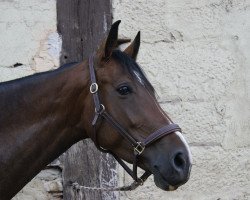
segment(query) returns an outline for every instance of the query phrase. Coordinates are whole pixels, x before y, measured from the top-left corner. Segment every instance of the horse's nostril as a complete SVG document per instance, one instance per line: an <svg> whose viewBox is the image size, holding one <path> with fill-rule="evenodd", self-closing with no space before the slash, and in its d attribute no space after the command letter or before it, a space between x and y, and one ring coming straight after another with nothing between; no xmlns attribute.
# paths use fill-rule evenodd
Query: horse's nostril
<svg viewBox="0 0 250 200"><path fill-rule="evenodd" d="M153 165L153 167L157 170L159 170L159 167L157 165Z"/></svg>
<svg viewBox="0 0 250 200"><path fill-rule="evenodd" d="M185 166L185 161L184 157L182 153L177 153L176 156L175 155L173 162L175 163L173 163L175 168L183 169Z"/></svg>

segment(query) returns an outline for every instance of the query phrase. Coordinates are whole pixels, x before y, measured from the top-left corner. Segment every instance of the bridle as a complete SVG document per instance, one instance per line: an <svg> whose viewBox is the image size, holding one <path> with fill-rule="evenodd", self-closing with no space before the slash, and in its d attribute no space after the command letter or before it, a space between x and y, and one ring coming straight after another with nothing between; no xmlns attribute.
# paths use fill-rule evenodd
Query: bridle
<svg viewBox="0 0 250 200"><path fill-rule="evenodd" d="M89 58L89 67L91 84L90 87L90 92L93 97L95 109L95 114L94 118L92 122L93 132L92 139L96 146L99 150L106 153L110 153L133 179L137 185L142 185L147 178L151 175L151 172L147 171L140 177L138 177L137 172L138 162L138 158L148 146L161 138L170 134L176 131L180 131L181 133L181 128L176 124L172 123L164 126L152 133L145 139L142 141L137 140L129 133L105 110L105 106L101 102L98 93L98 85L96 79L95 71L94 66L94 57L92 54ZM118 133L132 145L134 151L133 168L132 170L128 167L126 163L115 154L111 151L103 148L99 145L97 135L97 124L100 119L104 119L115 129L116 129Z"/></svg>

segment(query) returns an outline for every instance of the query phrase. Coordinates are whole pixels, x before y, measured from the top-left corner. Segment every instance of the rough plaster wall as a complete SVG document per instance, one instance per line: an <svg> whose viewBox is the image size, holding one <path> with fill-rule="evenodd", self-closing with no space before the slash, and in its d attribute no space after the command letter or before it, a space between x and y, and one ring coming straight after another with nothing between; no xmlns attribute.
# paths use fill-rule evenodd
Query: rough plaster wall
<svg viewBox="0 0 250 200"><path fill-rule="evenodd" d="M0 18L0 59L1 63L0 64L1 69L0 80L5 81L34 73L38 71L44 71L49 70L58 65L58 57L59 51L57 43L58 43L58 36L56 32L56 0L28 0L24 1L18 0L0 0L0 11L1 9ZM20 63L24 65L14 68L16 63Z"/></svg>
<svg viewBox="0 0 250 200"><path fill-rule="evenodd" d="M141 200L150 199L167 200L165 199L192 200L227 200L231 199L244 200L250 199L250 90L250 0L201 0L197 1L185 0L139 0L135 1L123 0L113 0L114 20L122 19L120 30L121 35L133 38L138 30L142 30L142 41L138 61L145 70L149 78L155 87L158 94L161 105L184 130L184 135L190 144L193 157L193 166L190 181L175 192L164 192L154 186L152 178L142 187L132 192L125 192L120 194L123 200L134 199ZM120 184L130 182L130 178L121 171Z"/></svg>
<svg viewBox="0 0 250 200"><path fill-rule="evenodd" d="M58 66L61 43L60 39L56 31L56 0L0 0L0 82L9 80L29 75L37 72L50 70ZM51 167L43 171L35 178L17 195L12 199L17 200L38 200L57 199L57 197L61 195L62 188L61 179L61 170L57 167ZM53 164L57 166L57 162Z"/></svg>

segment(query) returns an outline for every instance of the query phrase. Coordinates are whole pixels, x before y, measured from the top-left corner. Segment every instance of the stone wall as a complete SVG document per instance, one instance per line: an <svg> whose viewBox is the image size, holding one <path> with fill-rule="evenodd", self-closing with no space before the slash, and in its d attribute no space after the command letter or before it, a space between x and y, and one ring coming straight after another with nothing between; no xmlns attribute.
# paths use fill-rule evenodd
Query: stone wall
<svg viewBox="0 0 250 200"><path fill-rule="evenodd" d="M138 60L139 64L143 67L156 90L162 106L177 123L183 128L185 136L190 143L193 156L193 167L190 181L185 185L174 192L163 192L154 185L152 178L136 191L119 193L121 200L135 199L139 200L154 199L163 200L167 199L178 200L231 200L235 199L246 200L250 198L250 107L250 0L201 0L197 1L185 0L139 0L135 1L123 0L113 0L114 21L121 18L120 34L124 36L133 38L140 29L143 37ZM0 81L6 81L38 72L53 69L58 66L58 60L61 42L56 30L56 0L0 0ZM61 184L61 169L53 166L42 172L13 199L18 200L38 199L43 200L60 198ZM120 184L131 182L130 178L120 169Z"/></svg>

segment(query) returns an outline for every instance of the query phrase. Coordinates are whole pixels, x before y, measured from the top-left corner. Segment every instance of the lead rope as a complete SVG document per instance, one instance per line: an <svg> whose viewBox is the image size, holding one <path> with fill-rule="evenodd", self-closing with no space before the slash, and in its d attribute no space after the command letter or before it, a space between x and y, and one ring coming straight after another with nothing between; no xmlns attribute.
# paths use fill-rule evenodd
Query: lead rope
<svg viewBox="0 0 250 200"><path fill-rule="evenodd" d="M130 191L135 190L138 186L142 186L146 180L151 174L150 172L147 172L143 174L138 180L133 182L129 185L114 187L92 187L80 185L78 182L70 182L70 186L72 186L74 190L76 190L78 192L82 190L102 191Z"/></svg>
<svg viewBox="0 0 250 200"><path fill-rule="evenodd" d="M72 188L79 192L80 191L83 189L84 190L102 191L130 191L135 189L139 186L143 184L143 181L142 183L134 181L132 184L123 186L115 187L92 187L80 185L79 183L75 182L71 183Z"/></svg>

